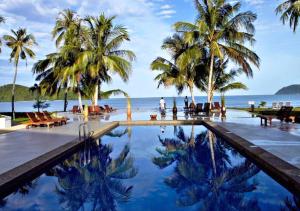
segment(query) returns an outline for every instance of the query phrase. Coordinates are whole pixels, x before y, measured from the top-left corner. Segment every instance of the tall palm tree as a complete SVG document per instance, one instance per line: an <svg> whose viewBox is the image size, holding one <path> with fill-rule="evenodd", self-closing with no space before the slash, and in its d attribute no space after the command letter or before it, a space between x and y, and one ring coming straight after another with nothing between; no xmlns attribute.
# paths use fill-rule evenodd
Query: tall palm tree
<svg viewBox="0 0 300 211"><path fill-rule="evenodd" d="M119 75L124 82L128 81L129 75L131 71L131 62L135 59L135 55L132 51L128 50L120 49L120 46L126 41L130 41L129 35L127 29L120 25L114 25L113 22L116 16L106 17L103 13L98 17L93 17L89 16L84 19L88 25L88 38L86 44L86 50L82 53L78 63L84 67L85 73L89 75L92 79L94 86L94 96L92 102L93 105L97 105L98 100L99 96L99 91L103 82L109 82L111 79L110 73L115 73Z"/></svg>
<svg viewBox="0 0 300 211"><path fill-rule="evenodd" d="M5 22L5 18L4 17L0 15L0 24ZM1 54L1 50L2 42L0 38L0 40L0 52Z"/></svg>
<svg viewBox="0 0 300 211"><path fill-rule="evenodd" d="M286 0L277 7L275 11L276 11L276 14L281 14L281 16L280 18L284 25L289 19L289 24L290 26L293 30L295 32L297 28L299 23L300 11L300 0Z"/></svg>
<svg viewBox="0 0 300 211"><path fill-rule="evenodd" d="M209 65L209 71L207 95L207 102L211 104L213 92L213 75L215 58L218 58L222 60L229 59L240 66L246 74L248 76L253 76L253 71L250 64L254 64L255 66L259 67L260 60L257 54L247 47L246 43L254 44L254 34L255 28L253 23L256 19L256 15L250 11L246 12L239 12L241 6L241 2L233 3L229 3L225 0L195 0L196 8L198 12L198 18L196 19L196 23L180 22L175 23L174 26L177 32L183 33L187 42L193 43L198 42L198 46L205 48L209 53L210 58Z"/></svg>
<svg viewBox="0 0 300 211"><path fill-rule="evenodd" d="M65 41L65 36L70 27L75 24L79 22L79 18L75 12L69 9L66 9L59 13L57 18L56 21L55 26L52 31L52 35L56 40L56 46L58 47L64 43Z"/></svg>
<svg viewBox="0 0 300 211"><path fill-rule="evenodd" d="M199 53L200 49L195 50L197 46L192 46L185 42L182 36L177 33L163 41L162 49L168 50L171 55L173 61L160 57L156 58L151 64L151 69L161 71L161 73L156 76L155 80L158 81L158 87L163 84L166 87L175 86L179 94L183 91L184 88L188 88L190 92L193 104L195 103L194 92L194 79L196 75L195 68L200 57Z"/></svg>
<svg viewBox="0 0 300 211"><path fill-rule="evenodd" d="M64 90L64 111L68 110L67 109L67 102L68 86L68 82L62 83L61 78L60 76L59 78L59 73L64 70L64 68L68 66L67 60L64 59L60 53L53 53L46 55L45 59L40 60L33 65L32 72L37 75L36 77L36 81L39 81L39 85L41 89L43 95L46 94L50 96L58 95L61 91L62 90Z"/></svg>
<svg viewBox="0 0 300 211"><path fill-rule="evenodd" d="M12 30L11 29L12 35L4 35L3 38L6 42L6 45L12 50L10 56L10 61L13 61L14 63L15 68L15 72L13 80L12 95L12 118L15 119L15 108L14 104L15 92L15 86L17 75L18 70L18 66L20 59L25 60L26 60L26 66L27 64L27 58L35 58L35 54L32 49L33 45L37 45L35 38L32 34L27 34L27 30L23 28L16 31Z"/></svg>
<svg viewBox="0 0 300 211"><path fill-rule="evenodd" d="M221 95L222 99L225 99L225 92L236 89L240 89L247 90L247 86L241 82L239 82L235 81L236 77L238 77L244 71L241 69L233 69L228 72L226 72L226 71L228 64L228 59L224 62L218 59L215 59L214 66L214 70L215 70L213 75L212 88L213 92L219 92ZM200 89L200 91L207 92L208 86L207 88L209 73L209 69L204 67L208 65L204 63L203 65L199 65L199 68L203 71L197 71L197 73L195 79L195 83L196 87ZM211 99L211 101L213 96L212 94Z"/></svg>

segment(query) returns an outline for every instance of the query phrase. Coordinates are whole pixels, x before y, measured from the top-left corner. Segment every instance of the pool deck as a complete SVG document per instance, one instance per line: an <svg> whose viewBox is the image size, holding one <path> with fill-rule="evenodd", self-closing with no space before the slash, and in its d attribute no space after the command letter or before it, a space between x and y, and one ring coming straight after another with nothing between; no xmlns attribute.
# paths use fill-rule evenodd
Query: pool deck
<svg viewBox="0 0 300 211"><path fill-rule="evenodd" d="M3 173L8 171L29 161L53 150L70 142L77 141L79 136L78 131L79 125L84 122L77 119L74 119L66 125L49 128L46 127L29 129L22 129L12 132L0 135L0 175ZM98 130L105 126L109 124L108 122L100 122L99 119L93 119L88 122L89 131L93 131Z"/></svg>

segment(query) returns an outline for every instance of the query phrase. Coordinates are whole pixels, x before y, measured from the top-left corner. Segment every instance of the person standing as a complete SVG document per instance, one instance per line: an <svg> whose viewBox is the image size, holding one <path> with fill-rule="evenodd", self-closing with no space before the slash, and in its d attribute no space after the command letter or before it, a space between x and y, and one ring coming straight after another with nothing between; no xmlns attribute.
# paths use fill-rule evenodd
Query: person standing
<svg viewBox="0 0 300 211"><path fill-rule="evenodd" d="M188 107L188 100L187 95L184 100L185 105L185 109L189 108Z"/></svg>
<svg viewBox="0 0 300 211"><path fill-rule="evenodd" d="M160 102L160 110L163 111L165 110L165 101L163 97L161 97Z"/></svg>

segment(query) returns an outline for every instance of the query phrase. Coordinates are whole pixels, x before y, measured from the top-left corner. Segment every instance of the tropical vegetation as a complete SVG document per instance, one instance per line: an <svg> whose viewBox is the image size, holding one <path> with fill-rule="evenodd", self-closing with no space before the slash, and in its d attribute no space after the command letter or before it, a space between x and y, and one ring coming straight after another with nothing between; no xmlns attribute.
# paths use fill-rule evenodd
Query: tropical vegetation
<svg viewBox="0 0 300 211"><path fill-rule="evenodd" d="M56 38L56 44L58 48L57 52L47 55L45 59L38 61L33 68L33 72L37 74L37 78L44 93L57 94L62 88L66 91L71 90L77 93L80 107L82 110L82 104L81 100L83 96L91 100L93 105L97 105L98 99L102 94L106 96L113 94L125 93L120 89L105 91L101 90L102 83L109 83L112 79L111 73L118 74L124 82L128 81L131 70L131 63L135 57L134 53L129 50L125 50L120 47L124 42L130 40L127 30L124 26L114 24L115 16L108 17L103 14L97 17L89 16L83 19L79 17L76 13L70 10L65 10L59 14L52 33L54 38Z"/></svg>
<svg viewBox="0 0 300 211"><path fill-rule="evenodd" d="M276 9L276 14L280 14L281 15L280 18L284 25L287 22L289 22L290 27L292 28L295 33L299 24L300 10L300 0L285 0L283 3L279 4L277 8Z"/></svg>
<svg viewBox="0 0 300 211"><path fill-rule="evenodd" d="M256 19L256 15L250 11L240 12L241 2L232 3L222 0L216 0L204 1L195 0L196 8L198 12L196 22L192 23L180 21L174 24L174 28L176 32L173 39L169 38L164 42L163 47L167 46L167 48L172 54L173 63L160 57L155 60L152 64L152 69L163 70L156 78L160 84L169 85L175 85L178 90L183 87L182 81L188 82L187 79L191 79L188 88L200 83L198 80L206 80L205 90L200 90L207 92L207 102L211 103L215 91L215 83L218 79L214 77L220 75L219 64L229 61L236 64L240 69L243 72L249 77L253 76L253 65L259 68L260 60L257 54L247 47L255 42L254 36L255 28L253 23ZM164 43L169 44L171 39L171 46Z"/></svg>
<svg viewBox="0 0 300 211"><path fill-rule="evenodd" d="M32 48L35 45L37 45L35 38L32 34L28 34L26 29L22 28L16 31L12 30L11 31L12 35L4 35L3 38L5 40L7 47L11 48L10 61L14 63L15 71L14 69L14 74L12 90L12 101L11 99L12 105L12 119L15 119L15 108L14 104L15 98L15 86L17 77L18 67L20 60L25 60L27 66L27 59L30 58L35 58L35 54Z"/></svg>

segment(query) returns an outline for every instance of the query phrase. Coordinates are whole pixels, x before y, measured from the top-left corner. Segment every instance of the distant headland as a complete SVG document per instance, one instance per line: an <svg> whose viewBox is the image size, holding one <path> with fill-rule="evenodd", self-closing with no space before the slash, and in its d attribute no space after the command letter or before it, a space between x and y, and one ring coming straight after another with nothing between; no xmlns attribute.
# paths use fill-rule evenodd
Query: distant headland
<svg viewBox="0 0 300 211"><path fill-rule="evenodd" d="M275 95L279 95L294 94L300 94L300 84L295 84L293 85L287 86L282 88L275 93Z"/></svg>

